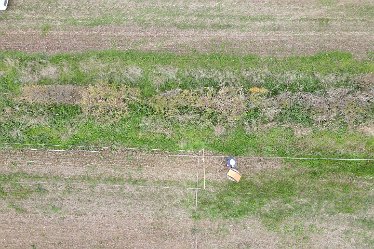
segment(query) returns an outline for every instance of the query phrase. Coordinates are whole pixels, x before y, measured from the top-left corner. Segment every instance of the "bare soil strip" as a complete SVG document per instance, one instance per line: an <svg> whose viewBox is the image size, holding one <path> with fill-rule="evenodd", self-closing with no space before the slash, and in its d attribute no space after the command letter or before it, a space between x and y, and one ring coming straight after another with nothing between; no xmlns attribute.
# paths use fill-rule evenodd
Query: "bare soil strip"
<svg viewBox="0 0 374 249"><path fill-rule="evenodd" d="M360 57L364 57L368 51L373 50L374 36L373 32L341 32L335 33L301 32L297 34L281 31L269 32L253 31L249 32L178 30L165 28L151 29L136 27L109 27L74 29L67 31L52 31L46 36L42 36L39 31L30 30L8 31L0 37L0 50L16 50L20 51L53 53L66 52L79 52L91 50L117 49L121 50L138 49L148 51L164 51L186 53L193 51L206 52L232 52L238 54L250 54L282 56L301 54L303 55L312 54L323 51L340 50L350 52ZM32 41L28 37L33 37Z"/></svg>
<svg viewBox="0 0 374 249"><path fill-rule="evenodd" d="M33 246L39 248L195 248L197 242L198 248L226 248L234 245L245 246L250 245L260 248L274 248L278 240L275 234L268 232L257 220L243 220L243 230L230 220L217 223L209 221L196 221L191 218L191 210L194 206L194 191L187 188L196 186L196 175L198 171L202 183L203 171L198 168L197 157L180 157L164 154L154 154L125 151L102 151L98 153L70 151L61 151L1 150L0 155L0 174L21 174L25 179L17 180L2 186L6 189L16 187L29 188L37 192L25 198L9 197L0 200L0 248L25 248ZM206 157L206 177L212 180L225 180L222 159ZM243 171L251 168L249 162L243 162ZM145 179L147 182L136 182L135 179ZM170 187L165 188L166 182ZM264 167L270 166L264 163Z"/></svg>
<svg viewBox="0 0 374 249"><path fill-rule="evenodd" d="M15 0L10 2L8 10L0 15L0 24L3 29L0 34L0 50L12 50L53 53L111 49L125 50L130 49L182 52L198 51L203 52L227 52L281 56L293 54L307 54L332 50L343 50L351 52L357 56L366 56L367 51L373 51L374 37L372 9L373 5L372 1L355 1L351 0L339 1L244 1L240 2L231 0L217 1L200 1L194 0L187 3L183 1L136 1L128 0L119 2L114 0L52 1L47 4L43 1Z"/></svg>
<svg viewBox="0 0 374 249"><path fill-rule="evenodd" d="M352 226L349 221L356 219L355 215L313 217L313 220L289 220L277 231L268 230L256 216L241 219L194 220L192 216L195 205L195 191L197 174L200 188L202 188L204 169L207 182L207 191L211 190L209 184L216 181L227 181L223 157L206 154L203 165L201 154L182 156L157 152L146 152L123 150L114 151L106 150L96 152L82 151L14 150L0 150L0 173L3 178L0 190L7 194L0 197L0 248L7 248L207 248L284 248L304 246L312 248L331 247L347 248L356 244L361 245L361 241L347 241L347 238L361 238L361 235L347 235L347 230L369 236L370 232ZM244 176L249 177L264 170L271 174L275 169L288 166L277 160L251 159L239 159L239 167ZM298 228L307 231L312 230L312 237L305 240L301 237L294 237Z"/></svg>
<svg viewBox="0 0 374 249"><path fill-rule="evenodd" d="M165 248L189 248L193 240L191 232L194 223L179 202L177 207L173 207L175 199L179 200L186 197L184 193L167 191L134 190L112 191L108 189L77 189L73 188L69 194L62 190L39 196L33 196L24 201L17 200L1 205L0 238L0 248L28 248L34 245L38 248ZM50 186L44 186L47 190Z"/></svg>
<svg viewBox="0 0 374 249"><path fill-rule="evenodd" d="M64 177L72 177L83 176L107 178L112 177L166 181L184 181L195 182L198 173L199 181L202 182L204 175L204 168L206 180L226 180L226 170L224 158L220 156L213 156L206 154L204 164L201 156L191 155L180 156L175 154L155 153L144 153L137 151L128 151L124 150L114 151L99 151L95 153L87 151L77 151L27 150L0 150L0 159L3 163L0 172L16 172L21 171L25 173L31 174ZM269 160L258 158L260 159L240 159L239 164L240 172L246 175L263 170L276 169L282 167L280 160Z"/></svg>

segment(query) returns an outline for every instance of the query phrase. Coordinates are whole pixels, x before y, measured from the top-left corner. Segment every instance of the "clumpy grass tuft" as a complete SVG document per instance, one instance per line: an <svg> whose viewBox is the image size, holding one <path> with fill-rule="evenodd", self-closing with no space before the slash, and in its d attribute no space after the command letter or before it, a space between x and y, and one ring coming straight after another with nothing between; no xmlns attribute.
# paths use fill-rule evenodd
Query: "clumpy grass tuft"
<svg viewBox="0 0 374 249"><path fill-rule="evenodd" d="M347 162L317 161L291 162L287 164L291 166L277 171L266 171L261 173L245 175L239 183L232 182L211 184L212 190L201 192L199 196L199 209L192 215L197 219L242 219L250 216L258 217L269 229L276 230L288 220L301 218L305 220L312 219L324 213L331 215L347 214L358 215L374 203L370 195L370 187L358 184L361 180L374 175L371 162Z"/></svg>

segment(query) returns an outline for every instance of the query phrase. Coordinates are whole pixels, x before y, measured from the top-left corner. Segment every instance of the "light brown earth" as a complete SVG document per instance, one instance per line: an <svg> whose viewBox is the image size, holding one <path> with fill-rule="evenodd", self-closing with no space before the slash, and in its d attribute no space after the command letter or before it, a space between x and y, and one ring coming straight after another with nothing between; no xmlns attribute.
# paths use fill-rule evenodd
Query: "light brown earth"
<svg viewBox="0 0 374 249"><path fill-rule="evenodd" d="M163 153L143 153L128 151L104 151L96 152L74 151L64 151L1 150L0 155L0 174L18 173L29 174L31 177L13 182L34 189L38 187L41 191L26 198L10 198L0 199L0 248L28 248L34 246L38 248L194 248L225 248L241 245L253 245L258 248L276 248L277 236L273 233L268 231L255 219L248 219L240 222L245 229L241 229L232 221L223 221L215 223L207 220L196 221L190 217L195 204L195 190L188 188L203 187L203 170L198 170L199 164L197 157L168 155ZM215 179L221 181L225 180L225 170L222 170L222 158L206 159L206 180L210 181ZM278 166L278 163L263 163L264 168ZM242 170L251 168L247 163ZM15 186L4 186L10 188Z"/></svg>
<svg viewBox="0 0 374 249"><path fill-rule="evenodd" d="M46 1L36 0L12 0L6 12L0 14L0 50L16 50L32 52L45 52L49 53L112 49L128 50L133 49L160 51L187 52L193 51L208 52L249 53L280 56L292 54L308 54L323 51L340 50L349 51L359 57L364 57L374 49L374 3L369 0L358 1L354 0L316 0L312 1L302 0L236 1L232 0L214 1L184 1L164 0L156 1L146 0L142 1L128 0L124 1L108 0L61 1L53 0Z"/></svg>
<svg viewBox="0 0 374 249"><path fill-rule="evenodd" d="M0 248L285 248L302 246L308 248L350 248L361 241L348 241L353 236L346 234L350 232L362 233L362 229L353 228L349 223L355 218L350 216L332 216L326 215L318 220L291 220L279 231L268 230L255 215L239 220L223 219L213 220L205 219L197 220L192 218L195 202L196 187L203 188L204 164L206 173L206 190L200 189L198 195L203 191L214 191L209 184L226 181L223 157L206 153L203 165L201 154L189 154L185 156L155 152L144 152L129 150L72 151L46 150L12 150L2 149L0 153L0 176L19 177L7 182L3 178L2 190L12 194L0 198ZM253 159L239 158L241 171L244 177L250 177L261 171L271 172L280 168L288 166L277 160ZM286 231L290 230L302 229L313 231L310 240Z"/></svg>

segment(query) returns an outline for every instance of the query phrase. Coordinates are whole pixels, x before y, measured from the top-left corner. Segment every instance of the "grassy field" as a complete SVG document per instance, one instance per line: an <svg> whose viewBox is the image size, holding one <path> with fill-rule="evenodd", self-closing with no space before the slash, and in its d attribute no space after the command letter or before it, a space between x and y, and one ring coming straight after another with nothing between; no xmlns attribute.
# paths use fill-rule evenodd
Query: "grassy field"
<svg viewBox="0 0 374 249"><path fill-rule="evenodd" d="M1 104L3 111L0 123L1 143L13 143L59 145L65 147L88 146L121 146L145 148L158 148L171 151L208 149L212 151L244 155L303 156L307 155L324 156L369 156L373 154L373 122L374 109L372 85L374 65L372 60L356 60L349 53L336 52L307 56L291 57L280 59L270 57L191 54L186 56L167 53L129 52L108 51L76 54L45 55L5 52L1 53Z"/></svg>
<svg viewBox="0 0 374 249"><path fill-rule="evenodd" d="M194 193L187 188L202 187L202 173L195 161L171 161L165 157L139 153L124 155L120 148L135 147L147 151L155 148L175 153L179 150L200 151L244 156L359 157L373 158L374 150L373 122L374 112L373 79L374 65L372 59L359 60L345 52L322 53L310 56L295 56L283 58L194 53L186 55L167 53L131 51L110 51L47 55L1 51L0 72L1 101L0 140L3 162L0 169L0 197L4 202L0 208L5 213L16 213L15 218L34 223L36 227L42 226L40 221L48 221L52 227L57 226L51 217L59 217L66 220L79 216L94 222L90 229L114 220L117 227L146 227L139 235L141 241L154 240L156 245L185 248L192 241L207 248L214 248L218 240L223 248L232 246L277 248L298 246L313 247L371 247L373 243L373 161L348 162L319 160L315 161L248 161L239 157L240 168L244 179L238 184L224 182L225 176L221 171L222 162L207 159L207 189L199 191L195 204ZM97 157L81 154L52 154L44 149L95 149L110 146L114 155L107 155L104 149ZM141 247L145 246L128 237L117 236L118 229L112 229L99 237L119 246L123 243ZM64 234L76 233L86 238L90 237L75 228L81 222L72 220L69 232L55 227L55 233ZM147 215L154 218L128 220L126 208L140 206L145 207L135 212L137 216ZM120 213L106 212L108 217L93 218L92 213L102 209L104 203ZM172 227L185 237L178 242L169 237L165 242L158 239L177 232L170 232ZM36 239L32 246L46 246L39 228L32 234ZM9 147L13 149L40 148L42 152L29 152L20 150L6 151ZM61 240L59 246L68 247L78 242ZM72 206L56 201L57 196L72 203L81 202ZM36 221L26 217L29 213L40 213ZM14 246L25 246L26 241L8 242ZM95 246L103 242L93 239L85 245ZM154 197L162 199L164 204L156 204ZM55 243L54 232L46 236ZM122 200L121 208L111 199ZM17 222L12 228L22 231ZM157 235L145 231L161 231ZM198 183L194 182L196 172Z"/></svg>
<svg viewBox="0 0 374 249"><path fill-rule="evenodd" d="M269 156L302 157L374 158L374 29L372 1L341 0L202 1L96 0L72 1L12 0L6 12L0 14L0 156L0 248L15 248L126 248L373 248L374 161L288 160L264 158ZM237 156L242 179L238 185L227 181L222 155ZM181 150L191 156L178 156Z"/></svg>

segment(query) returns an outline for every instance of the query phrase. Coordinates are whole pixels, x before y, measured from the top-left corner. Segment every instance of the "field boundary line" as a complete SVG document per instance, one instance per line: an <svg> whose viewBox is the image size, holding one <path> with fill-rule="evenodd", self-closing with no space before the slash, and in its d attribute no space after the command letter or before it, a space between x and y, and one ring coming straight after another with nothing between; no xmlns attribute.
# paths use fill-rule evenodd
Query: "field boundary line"
<svg viewBox="0 0 374 249"><path fill-rule="evenodd" d="M149 149L145 149L133 147L123 147L117 149L121 150L134 151L144 153L155 152L159 152L163 154L168 157L180 157L201 158L204 162L206 157L215 158L223 158L228 157L223 155L205 155L205 148L197 152L196 151L180 150L176 150L177 153L173 153L172 151L168 151L157 148ZM104 151L112 150L117 148L105 147L95 147L75 146L68 149L49 149L48 146L53 147L63 147L63 145L34 144L10 143L0 143L0 146L10 146L14 145L25 146L40 146L45 148L20 148L22 149L26 149L34 151L66 152L73 152L75 151L93 153L98 153ZM315 160L338 161L374 161L374 158L349 158L327 157L304 157L282 156L237 156L238 159L254 159L275 160L279 159L288 160ZM14 149L11 146L10 149Z"/></svg>
<svg viewBox="0 0 374 249"><path fill-rule="evenodd" d="M197 187L191 187L187 188L183 187L167 186L144 185L128 184L126 186L126 183L122 184L99 183L89 183L74 181L76 182L66 182L62 181L58 183L67 185L78 186L88 185L92 185L96 187L99 186L123 187L128 186L132 186L136 188L141 188L148 189L146 188L153 189L157 189L164 190L162 189L181 190L185 190L196 191L194 192L201 190L201 188ZM56 185L56 183L55 182L41 181L35 181L31 182L27 181L12 181L12 183L22 184L27 185L34 186L32 185L47 184L52 184Z"/></svg>

